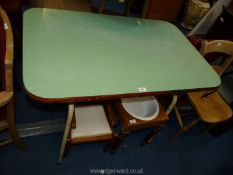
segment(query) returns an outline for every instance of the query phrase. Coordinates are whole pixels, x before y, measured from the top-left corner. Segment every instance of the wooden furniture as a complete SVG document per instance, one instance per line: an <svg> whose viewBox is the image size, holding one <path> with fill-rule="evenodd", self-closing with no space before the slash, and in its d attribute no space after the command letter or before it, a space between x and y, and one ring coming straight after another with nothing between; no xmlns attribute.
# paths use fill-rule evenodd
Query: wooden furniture
<svg viewBox="0 0 233 175"><path fill-rule="evenodd" d="M216 88L220 83L219 76L215 73L209 65L175 26L167 22L163 21L150 20L88 13L36 8L27 10L24 14L23 27L23 75L25 90L32 99L45 103L66 103L72 109L74 104L84 102L109 101L127 97L174 94L192 91L197 89ZM64 151L63 149L67 139L74 110L70 110L67 120L62 142L59 161L61 164Z"/></svg>
<svg viewBox="0 0 233 175"><path fill-rule="evenodd" d="M14 115L14 110L13 89L13 71L12 73L13 65L13 38L11 25L9 20L5 11L0 7L0 35L1 33L0 42L0 48L1 46L0 55L0 65L1 69L0 74L0 125L0 131L4 131L4 130L8 129L11 137L10 139L6 140L0 142L0 146L3 146L10 143L15 142L16 146L22 149L25 147L23 143L19 137L15 124Z"/></svg>
<svg viewBox="0 0 233 175"><path fill-rule="evenodd" d="M208 130L208 131L212 136L217 137L221 136L223 134L232 129L233 125L233 118L232 116L229 120L216 124L216 125ZM230 105L232 110L233 110L233 101Z"/></svg>
<svg viewBox="0 0 233 175"><path fill-rule="evenodd" d="M70 107L69 110L69 115L73 115L72 117L70 131L69 129L68 137L66 140L65 149L65 153L67 154L70 148L71 143L72 144L77 144L90 142L103 141L109 141L114 142L115 138L117 135L113 132L110 120L111 115L109 115L109 113L108 108L103 106L103 105L98 104L96 105L89 105L75 106L75 108L73 108L74 106Z"/></svg>
<svg viewBox="0 0 233 175"><path fill-rule="evenodd" d="M0 4L4 10L6 10L8 12L19 12L20 8L20 6L21 0L0 0Z"/></svg>
<svg viewBox="0 0 233 175"><path fill-rule="evenodd" d="M119 135L109 147L109 151L111 151L111 153L114 153L118 147L123 141L127 135L134 131L142 130L148 128L153 128L156 130L155 135L159 132L162 127L164 127L164 126L168 120L168 116L163 107L159 102L159 113L156 118L149 120L143 120L136 118L129 113L123 106L121 101L118 102L113 104L114 110L115 111L117 116L119 117L121 126L121 131ZM139 101L142 101L147 100L148 96L146 99L142 97L141 96ZM145 140L141 143L143 144L148 142L148 140ZM148 110L147 112L144 113L148 113Z"/></svg>
<svg viewBox="0 0 233 175"><path fill-rule="evenodd" d="M177 119L181 129L177 132L171 136L171 138L175 138L189 130L191 128L200 121L202 121L208 124L212 124L209 126L212 126L217 123L228 120L228 119L232 117L232 110L230 107L221 96L216 89L216 90L201 91L195 92L191 92L187 93L187 97L196 112L198 118L197 118L193 120L189 123L190 124L184 125L180 114L177 107L175 105L174 109L176 114ZM221 40L217 40L209 42L205 41L204 41L201 48L200 52L204 55L206 55L210 53L216 53L214 52L226 54L227 56L221 65L212 65L215 71L221 76L230 64L232 63L233 59L233 42Z"/></svg>
<svg viewBox="0 0 233 175"><path fill-rule="evenodd" d="M90 8L89 0L27 0L30 7L37 7L48 8L61 9L79 11L91 11L91 6Z"/></svg>
<svg viewBox="0 0 233 175"><path fill-rule="evenodd" d="M148 3L145 8L148 10L144 10L145 16L145 17L149 19L166 20L166 21L175 22L180 10L183 3L183 0L150 0L146 3Z"/></svg>

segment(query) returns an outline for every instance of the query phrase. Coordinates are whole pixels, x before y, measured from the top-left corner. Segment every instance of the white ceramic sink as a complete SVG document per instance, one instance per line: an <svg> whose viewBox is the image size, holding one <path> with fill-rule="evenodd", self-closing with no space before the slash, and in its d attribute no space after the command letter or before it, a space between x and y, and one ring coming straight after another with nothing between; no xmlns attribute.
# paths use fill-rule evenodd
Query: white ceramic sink
<svg viewBox="0 0 233 175"><path fill-rule="evenodd" d="M133 117L137 119L148 121L153 119L157 117L159 113L159 104L156 98L152 96L147 96L149 97L141 97L125 98L121 99L122 104L125 110Z"/></svg>

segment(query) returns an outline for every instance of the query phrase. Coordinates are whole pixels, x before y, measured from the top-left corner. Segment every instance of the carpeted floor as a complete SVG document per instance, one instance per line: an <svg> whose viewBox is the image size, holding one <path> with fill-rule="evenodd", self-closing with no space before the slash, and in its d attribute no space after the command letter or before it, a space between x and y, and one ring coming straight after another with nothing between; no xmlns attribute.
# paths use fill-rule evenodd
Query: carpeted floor
<svg viewBox="0 0 233 175"><path fill-rule="evenodd" d="M167 140L168 135L178 127L173 119L168 122L167 126L163 129L152 143L143 147L139 147L139 142L145 135L148 131L137 132L132 134L127 137L124 143L115 154L111 155L103 152L103 148L106 142L96 143L91 143L72 146L68 155L64 160L62 165L57 165L56 163L62 135L60 132L51 134L25 138L24 141L27 145L27 149L23 151L18 150L13 144L0 149L0 175L12 175L16 174L29 175L70 175L81 174L79 175L94 174L114 174L113 171L117 174L123 174L127 168L132 171L136 170L147 175L233 175L233 129L218 138L215 138L206 133L200 133L200 129L203 125L198 125L188 133L171 142ZM95 171L95 169L102 170L101 173L92 173L89 171ZM122 173L116 173L116 171L122 171Z"/></svg>

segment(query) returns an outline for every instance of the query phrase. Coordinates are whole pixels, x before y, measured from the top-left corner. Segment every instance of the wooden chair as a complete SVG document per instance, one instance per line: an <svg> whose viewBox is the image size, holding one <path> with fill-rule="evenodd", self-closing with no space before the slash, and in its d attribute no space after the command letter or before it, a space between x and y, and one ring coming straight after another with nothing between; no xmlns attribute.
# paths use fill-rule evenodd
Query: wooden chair
<svg viewBox="0 0 233 175"><path fill-rule="evenodd" d="M19 137L15 124L14 115L14 111L13 90L13 37L12 30L10 22L4 10L0 7L0 131L4 131L8 128L11 138L0 142L0 146L3 146L10 143L15 142L16 146L22 149L26 147L25 146Z"/></svg>
<svg viewBox="0 0 233 175"><path fill-rule="evenodd" d="M168 120L168 116L163 107L159 102L159 113L157 117L153 119L149 120L143 120L133 117L135 116L130 115L128 111L124 108L121 102L120 101L115 103L114 102L113 107L115 112L120 121L121 128L121 132L120 132L118 137L110 144L108 146L106 149L106 150L112 152L110 153L114 153L123 141L127 135L134 131L137 131L149 128L154 128L153 132L154 136L159 132L161 128L163 128L166 123ZM147 100L148 97L138 97L138 99L143 100ZM144 142L148 142L147 138L146 141L145 140L140 144L145 144ZM129 99L133 99L135 98L131 98Z"/></svg>
<svg viewBox="0 0 233 175"><path fill-rule="evenodd" d="M189 130L191 128L200 121L209 124L209 127L211 127L217 123L227 120L232 117L232 110L225 100L224 100L217 90L210 90L187 93L187 98L195 110L198 117L186 125L184 125L180 114L177 105L174 109L180 128L180 130L172 135L171 138L175 138ZM203 41L200 51L202 54L204 56L210 53L221 53L225 55L224 60L221 65L211 65L218 74L221 77L228 66L232 63L233 59L233 42L221 40L216 40L214 41Z"/></svg>
<svg viewBox="0 0 233 175"><path fill-rule="evenodd" d="M92 142L106 141L110 141L113 142L117 135L116 134L113 130L112 122L111 115L111 111L108 110L107 104L105 105L100 105L96 104L98 105L88 105L72 107L69 108L69 114L67 115L72 115L70 123L68 121L67 124L70 125L67 136L65 136L65 145L62 146L64 149L59 158L58 163L61 163L63 158L63 153L66 157L68 153L72 144L76 144Z"/></svg>

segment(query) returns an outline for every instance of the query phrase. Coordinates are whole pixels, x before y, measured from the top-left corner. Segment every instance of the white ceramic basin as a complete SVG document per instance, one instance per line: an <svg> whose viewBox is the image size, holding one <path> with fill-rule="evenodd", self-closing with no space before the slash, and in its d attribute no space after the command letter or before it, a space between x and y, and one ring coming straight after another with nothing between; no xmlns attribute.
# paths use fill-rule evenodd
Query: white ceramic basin
<svg viewBox="0 0 233 175"><path fill-rule="evenodd" d="M141 97L125 98L121 99L122 104L125 110L133 117L137 119L148 121L153 119L157 117L159 113L159 104L155 97L151 96L147 96L149 97Z"/></svg>

